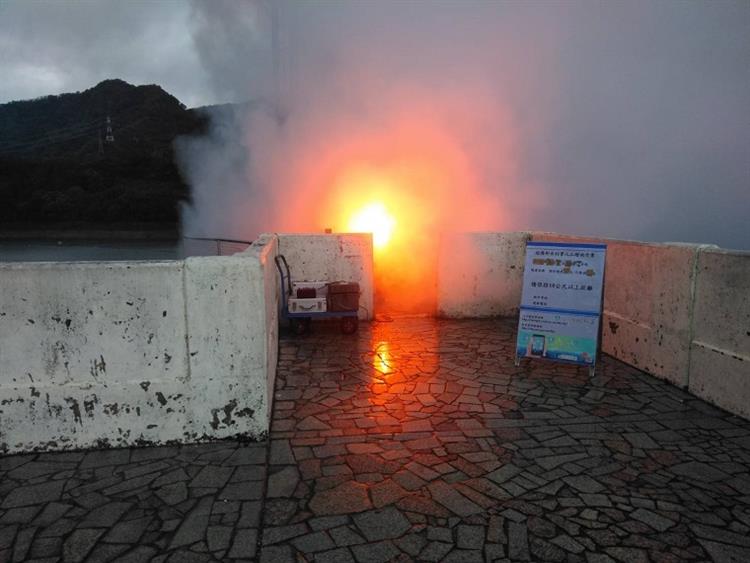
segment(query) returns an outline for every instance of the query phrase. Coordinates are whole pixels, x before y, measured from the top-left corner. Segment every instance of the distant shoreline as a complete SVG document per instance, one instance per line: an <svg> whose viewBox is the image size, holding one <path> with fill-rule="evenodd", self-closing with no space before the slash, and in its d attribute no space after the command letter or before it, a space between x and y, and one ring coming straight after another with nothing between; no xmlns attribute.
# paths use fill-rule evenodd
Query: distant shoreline
<svg viewBox="0 0 750 563"><path fill-rule="evenodd" d="M181 237L179 225L167 225L136 223L128 224L92 225L71 224L45 225L20 225L6 224L0 227L0 240L83 240L87 239L110 240L165 240L176 241Z"/></svg>

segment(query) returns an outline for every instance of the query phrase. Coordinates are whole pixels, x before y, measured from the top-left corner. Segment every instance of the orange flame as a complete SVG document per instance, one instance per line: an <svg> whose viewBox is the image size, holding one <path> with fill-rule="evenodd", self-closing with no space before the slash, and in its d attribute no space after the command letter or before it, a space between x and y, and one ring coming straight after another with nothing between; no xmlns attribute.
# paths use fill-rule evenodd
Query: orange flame
<svg viewBox="0 0 750 563"><path fill-rule="evenodd" d="M376 132L345 128L323 137L319 135L308 137L302 156L293 166L284 165L287 185L301 186L283 205L285 222L280 229L297 230L330 228L335 232L368 232L373 234L376 311L392 313L428 313L436 311L438 246L441 233L459 230L481 230L502 222L503 215L498 198L489 198L484 195L469 153L457 140L455 132L434 115L421 113L410 106L409 112L394 112ZM504 136L499 136L496 151L501 155L505 152Z"/></svg>
<svg viewBox="0 0 750 563"><path fill-rule="evenodd" d="M392 235L396 225L396 221L383 203L378 201L367 204L352 215L348 224L348 230L354 232L369 232L373 234L373 244L376 250L381 250L387 245Z"/></svg>

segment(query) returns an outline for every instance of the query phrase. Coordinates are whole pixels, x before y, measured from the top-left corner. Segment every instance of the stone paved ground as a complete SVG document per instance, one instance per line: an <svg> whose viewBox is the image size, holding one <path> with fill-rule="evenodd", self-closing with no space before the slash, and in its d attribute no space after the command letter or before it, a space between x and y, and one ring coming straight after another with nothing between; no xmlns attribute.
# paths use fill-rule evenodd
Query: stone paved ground
<svg viewBox="0 0 750 563"><path fill-rule="evenodd" d="M593 562L750 561L750 422L732 417L676 389L607 358L590 382L583 370L551 364L512 366L514 324L501 321L439 321L431 319L403 319L362 327L358 336L342 336L332 327L318 326L313 336L282 340L271 446L224 443L195 446L0 457L0 561L194 561L259 559L263 561L572 561Z"/></svg>

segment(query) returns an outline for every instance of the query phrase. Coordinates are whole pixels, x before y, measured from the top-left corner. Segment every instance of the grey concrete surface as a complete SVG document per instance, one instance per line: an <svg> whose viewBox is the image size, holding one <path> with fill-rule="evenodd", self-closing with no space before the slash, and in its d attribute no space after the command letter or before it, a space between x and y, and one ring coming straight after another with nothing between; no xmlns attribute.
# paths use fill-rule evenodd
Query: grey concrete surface
<svg viewBox="0 0 750 563"><path fill-rule="evenodd" d="M750 423L607 356L591 381L584 369L547 363L513 365L514 323L494 320L448 321L417 318L362 325L357 336L340 335L337 325L315 325L309 337L282 337L271 438L266 444L215 443L203 445L19 455L0 457L0 561L174 561L538 561L605 562L750 561Z"/></svg>

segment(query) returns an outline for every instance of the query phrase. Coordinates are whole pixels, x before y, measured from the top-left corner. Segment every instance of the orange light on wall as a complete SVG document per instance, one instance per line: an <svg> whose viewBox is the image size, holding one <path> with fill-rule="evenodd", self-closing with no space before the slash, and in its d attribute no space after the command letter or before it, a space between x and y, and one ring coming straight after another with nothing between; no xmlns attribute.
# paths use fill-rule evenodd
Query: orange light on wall
<svg viewBox="0 0 750 563"><path fill-rule="evenodd" d="M376 250L381 250L387 245L391 238L396 226L396 220L389 212L386 206L381 202L371 202L353 213L348 223L348 230L352 232L368 232L373 234L373 244Z"/></svg>

